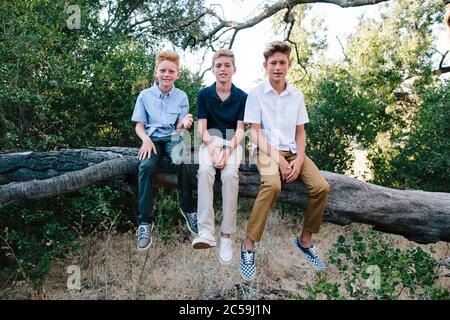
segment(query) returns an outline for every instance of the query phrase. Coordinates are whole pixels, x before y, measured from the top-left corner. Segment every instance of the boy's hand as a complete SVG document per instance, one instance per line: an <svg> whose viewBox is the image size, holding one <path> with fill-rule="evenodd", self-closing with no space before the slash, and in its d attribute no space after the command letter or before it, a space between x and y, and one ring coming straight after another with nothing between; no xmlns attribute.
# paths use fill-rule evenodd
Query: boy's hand
<svg viewBox="0 0 450 320"><path fill-rule="evenodd" d="M288 161L283 157L280 157L279 166L282 180L285 182L290 173L291 173L292 169L289 165Z"/></svg>
<svg viewBox="0 0 450 320"><path fill-rule="evenodd" d="M154 144L150 138L149 138L145 140L144 141L140 149L138 154L138 158L139 160L143 160L151 157L151 152L153 151L156 155L157 153L156 148Z"/></svg>
<svg viewBox="0 0 450 320"><path fill-rule="evenodd" d="M218 169L223 169L226 165L228 163L228 159L230 155L230 150L228 149L222 149L219 154L218 159L219 157L218 163L214 166Z"/></svg>
<svg viewBox="0 0 450 320"><path fill-rule="evenodd" d="M192 114L188 114L181 120L182 124L182 129L188 129L192 126L193 120L193 116Z"/></svg>
<svg viewBox="0 0 450 320"><path fill-rule="evenodd" d="M207 145L207 149L210 156L212 163L214 167L218 161L218 152L216 147L212 142Z"/></svg>
<svg viewBox="0 0 450 320"><path fill-rule="evenodd" d="M289 183L295 181L298 177L300 173L301 169L302 166L304 161L304 157L303 156L299 156L297 155L296 159L295 159L289 164L289 168L291 168L291 173L287 176L287 180L285 180Z"/></svg>

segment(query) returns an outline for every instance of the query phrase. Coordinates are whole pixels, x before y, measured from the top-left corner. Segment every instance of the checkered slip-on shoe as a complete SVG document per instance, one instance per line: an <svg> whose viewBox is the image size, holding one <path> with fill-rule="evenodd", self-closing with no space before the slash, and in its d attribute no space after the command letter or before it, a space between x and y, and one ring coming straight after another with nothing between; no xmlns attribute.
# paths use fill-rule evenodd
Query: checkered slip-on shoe
<svg viewBox="0 0 450 320"><path fill-rule="evenodd" d="M313 268L318 271L322 271L326 268L325 264L321 261L314 246L312 246L308 248L302 246L296 235L295 237L292 241L294 248L302 254Z"/></svg>
<svg viewBox="0 0 450 320"><path fill-rule="evenodd" d="M245 250L244 248L244 244L243 242L241 246L240 265L240 273L243 279L248 281L254 279L256 274L255 255L255 251Z"/></svg>

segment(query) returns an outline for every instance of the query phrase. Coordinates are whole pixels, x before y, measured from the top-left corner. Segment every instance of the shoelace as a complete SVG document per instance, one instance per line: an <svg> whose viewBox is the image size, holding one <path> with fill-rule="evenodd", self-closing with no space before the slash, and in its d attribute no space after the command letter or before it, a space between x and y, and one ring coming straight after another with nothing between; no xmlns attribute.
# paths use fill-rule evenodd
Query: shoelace
<svg viewBox="0 0 450 320"><path fill-rule="evenodd" d="M197 215L194 213L188 213L187 215L189 219L190 220L192 225L195 225L197 222Z"/></svg>
<svg viewBox="0 0 450 320"><path fill-rule="evenodd" d="M142 225L144 226L139 226L137 234L139 238L148 237L148 236L150 232L150 225Z"/></svg>
<svg viewBox="0 0 450 320"><path fill-rule="evenodd" d="M316 258L318 257L317 252L314 246L312 246L308 248L306 248L302 246L304 248ZM297 242L301 247L301 245L298 240L297 238Z"/></svg>
<svg viewBox="0 0 450 320"><path fill-rule="evenodd" d="M244 252L244 264L249 265L249 264L253 264L253 260L254 254L253 252Z"/></svg>

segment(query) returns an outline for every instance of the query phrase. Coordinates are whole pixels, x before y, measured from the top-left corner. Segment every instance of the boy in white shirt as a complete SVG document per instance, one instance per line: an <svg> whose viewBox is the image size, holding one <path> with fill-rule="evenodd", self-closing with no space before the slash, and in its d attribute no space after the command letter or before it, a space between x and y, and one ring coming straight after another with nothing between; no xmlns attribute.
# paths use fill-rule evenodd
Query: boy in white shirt
<svg viewBox="0 0 450 320"><path fill-rule="evenodd" d="M291 65L290 54L291 48L288 43L276 41L269 44L264 53L265 60L264 66L269 78L249 93L246 103L244 122L251 124L251 135L258 148L257 161L257 167L260 174L261 183L258 195L254 203L247 227L245 240L241 247L240 272L242 277L246 280L251 280L255 277L256 271L254 243L260 241L264 230L268 214L273 205L276 201L281 190L281 180L289 183L299 179L307 185L308 193L307 209L305 213L303 229L292 241L295 249L299 251L316 270L323 270L325 266L318 256L315 248L312 244L312 234L319 231L330 188L328 184L314 163L305 155L306 137L304 126L309 121L302 93L290 85L286 78L287 73Z"/></svg>

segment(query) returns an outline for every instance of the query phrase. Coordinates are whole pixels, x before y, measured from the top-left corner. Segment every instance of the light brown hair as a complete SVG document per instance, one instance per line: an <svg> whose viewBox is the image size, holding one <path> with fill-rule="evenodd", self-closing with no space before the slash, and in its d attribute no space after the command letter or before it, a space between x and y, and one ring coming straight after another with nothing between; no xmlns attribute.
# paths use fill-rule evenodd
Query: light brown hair
<svg viewBox="0 0 450 320"><path fill-rule="evenodd" d="M291 47L287 42L281 41L274 41L270 43L266 46L266 47L263 54L266 62L270 56L277 52L279 52L283 53L287 55L288 59L290 59Z"/></svg>
<svg viewBox="0 0 450 320"><path fill-rule="evenodd" d="M232 63L235 68L235 59L234 54L231 50L227 49L221 49L214 53L213 57L212 58L212 66L214 67L215 60L219 58L220 57L224 56L229 57L232 59Z"/></svg>

